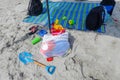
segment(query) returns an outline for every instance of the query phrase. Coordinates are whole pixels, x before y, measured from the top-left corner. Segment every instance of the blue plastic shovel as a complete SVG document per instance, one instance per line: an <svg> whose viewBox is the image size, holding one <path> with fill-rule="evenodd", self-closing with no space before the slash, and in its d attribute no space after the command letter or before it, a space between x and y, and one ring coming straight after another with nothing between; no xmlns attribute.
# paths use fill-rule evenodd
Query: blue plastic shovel
<svg viewBox="0 0 120 80"><path fill-rule="evenodd" d="M46 69L47 72L52 75L55 71L56 67L54 66L46 66L46 65L41 63L37 61L32 59L32 55L33 56L31 53L27 52L23 52L19 54L19 57L20 61L24 63L25 64L32 62L33 62L39 66Z"/></svg>

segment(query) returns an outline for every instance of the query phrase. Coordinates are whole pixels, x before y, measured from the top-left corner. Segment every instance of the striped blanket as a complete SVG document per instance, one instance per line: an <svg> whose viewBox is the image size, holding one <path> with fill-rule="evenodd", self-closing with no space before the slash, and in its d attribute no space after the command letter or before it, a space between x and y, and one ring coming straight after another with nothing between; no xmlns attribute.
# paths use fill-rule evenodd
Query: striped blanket
<svg viewBox="0 0 120 80"><path fill-rule="evenodd" d="M53 22L57 19L59 19L60 24L65 28L80 30L86 31L87 30L85 25L85 21L86 17L90 10L94 7L99 6L99 3L86 3L82 2L78 3L74 2L49 2L50 14L51 23ZM48 19L46 9L46 3L43 3L44 10L43 13L38 16L29 16L24 19L23 22L38 24L43 24L41 25L47 26L48 24ZM97 32L103 32L101 33L105 32L105 26L101 26L100 29L97 30ZM68 21L72 19L73 21L74 19L75 24L71 26L72 25L69 25ZM65 16L67 19L65 20L61 19Z"/></svg>

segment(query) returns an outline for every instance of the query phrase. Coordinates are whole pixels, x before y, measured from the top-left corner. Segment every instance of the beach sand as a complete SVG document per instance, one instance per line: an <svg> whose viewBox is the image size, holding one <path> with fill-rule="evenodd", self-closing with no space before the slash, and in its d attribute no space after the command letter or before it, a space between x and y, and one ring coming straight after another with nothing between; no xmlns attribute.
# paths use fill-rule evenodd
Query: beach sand
<svg viewBox="0 0 120 80"><path fill-rule="evenodd" d="M0 0L0 80L120 80L120 28L120 3L118 0L113 13L112 18L116 19L118 21L113 21L115 20L111 19L107 22L106 29L106 33L87 32L74 30L68 30L70 34L70 43L72 48L71 53L67 56L63 58L61 57L55 57L53 61L51 62L47 62L45 58L41 55L39 51L40 47L40 43L33 45L31 43L32 38L33 39L34 35L28 38L29 39L21 40L20 42L16 43L14 42L20 39L27 33L28 33L28 29L34 24L30 24L22 22L22 21L26 16L28 4L29 0ZM49 75L46 71L46 70L32 63L31 63L27 65L22 64L18 58L18 54L23 51L27 51L32 53L33 54L35 59L47 65L54 65L56 66L56 70L54 74L53 75Z"/></svg>

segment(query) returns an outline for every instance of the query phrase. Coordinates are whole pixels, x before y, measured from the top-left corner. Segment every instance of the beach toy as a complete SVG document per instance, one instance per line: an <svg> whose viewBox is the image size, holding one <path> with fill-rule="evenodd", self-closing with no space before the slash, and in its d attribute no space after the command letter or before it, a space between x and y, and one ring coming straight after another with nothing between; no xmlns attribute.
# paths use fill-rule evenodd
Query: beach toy
<svg viewBox="0 0 120 80"><path fill-rule="evenodd" d="M39 31L38 34L39 35L42 37L46 34L47 34L47 31L42 29L42 30Z"/></svg>
<svg viewBox="0 0 120 80"><path fill-rule="evenodd" d="M34 45L42 40L40 37L35 37L32 41L33 46Z"/></svg>
<svg viewBox="0 0 120 80"><path fill-rule="evenodd" d="M58 25L54 24L53 28L57 30L62 30L65 29L61 26L63 25Z"/></svg>
<svg viewBox="0 0 120 80"><path fill-rule="evenodd" d="M32 58L33 55L31 53L27 52L21 52L19 55L19 59L22 63L27 64L32 62L33 63L43 68L45 68L48 73L52 75L55 71L56 67L54 66L48 65L50 66L48 66L37 61L33 59Z"/></svg>
<svg viewBox="0 0 120 80"><path fill-rule="evenodd" d="M31 26L33 27L29 28L30 32L29 31L29 35L31 35L37 32L38 30L38 26Z"/></svg>
<svg viewBox="0 0 120 80"><path fill-rule="evenodd" d="M71 25L75 24L74 20L70 20L67 22Z"/></svg>
<svg viewBox="0 0 120 80"><path fill-rule="evenodd" d="M63 20L67 20L67 17L65 16L62 17Z"/></svg>
<svg viewBox="0 0 120 80"><path fill-rule="evenodd" d="M48 62L53 61L53 57L50 57L48 58L47 59Z"/></svg>
<svg viewBox="0 0 120 80"><path fill-rule="evenodd" d="M59 24L59 20L57 18L54 23L57 24Z"/></svg>
<svg viewBox="0 0 120 80"><path fill-rule="evenodd" d="M57 25L53 23L52 25L51 32L52 35L57 35L61 34L65 32L65 29L61 26L63 25Z"/></svg>

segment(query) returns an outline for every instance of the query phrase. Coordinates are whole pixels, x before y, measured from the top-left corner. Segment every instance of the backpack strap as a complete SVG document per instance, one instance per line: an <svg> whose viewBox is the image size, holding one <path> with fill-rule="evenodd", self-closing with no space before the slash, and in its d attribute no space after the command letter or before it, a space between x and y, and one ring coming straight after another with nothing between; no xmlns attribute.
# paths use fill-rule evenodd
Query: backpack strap
<svg viewBox="0 0 120 80"><path fill-rule="evenodd" d="M103 12L103 22L104 24L105 16L105 9Z"/></svg>
<svg viewBox="0 0 120 80"><path fill-rule="evenodd" d="M105 16L106 14L104 6L101 7L103 7L102 16L102 22L104 25Z"/></svg>

